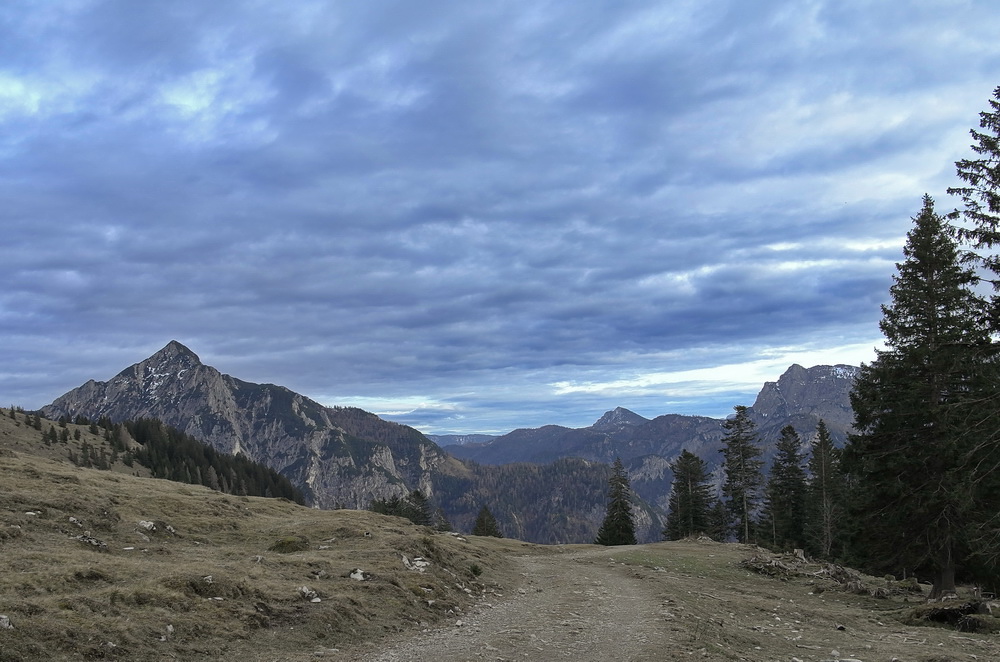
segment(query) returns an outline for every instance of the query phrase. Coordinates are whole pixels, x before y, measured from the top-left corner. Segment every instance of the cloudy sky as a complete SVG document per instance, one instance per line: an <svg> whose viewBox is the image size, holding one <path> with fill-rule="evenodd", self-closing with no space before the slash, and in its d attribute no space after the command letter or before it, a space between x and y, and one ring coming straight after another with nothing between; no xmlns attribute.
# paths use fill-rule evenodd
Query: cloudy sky
<svg viewBox="0 0 1000 662"><path fill-rule="evenodd" d="M671 412L724 416L793 364L869 362L881 337L877 325L906 233L926 191L942 210L953 209L954 161L969 155L969 132L1000 80L1000 12L994 0L761 0L425 2L386 1L10 0L0 5L0 400L33 409L90 379L106 380L176 338L220 370L245 380L282 384L326 404L356 405L432 433L499 432L551 423L583 427L617 405L649 417Z"/></svg>

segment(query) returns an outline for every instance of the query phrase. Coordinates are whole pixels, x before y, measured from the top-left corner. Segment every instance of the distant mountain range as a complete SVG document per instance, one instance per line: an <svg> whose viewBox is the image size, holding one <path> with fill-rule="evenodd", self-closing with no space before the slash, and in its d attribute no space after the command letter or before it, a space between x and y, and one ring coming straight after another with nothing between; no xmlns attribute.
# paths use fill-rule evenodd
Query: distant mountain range
<svg viewBox="0 0 1000 662"><path fill-rule="evenodd" d="M481 505L489 506L508 535L536 542L591 542L603 516L610 461L620 456L626 464L636 495L640 539L658 540L672 478L668 464L685 448L718 465L723 420L696 416L666 415L649 420L622 408L613 409L588 428L574 429L557 426L518 430L500 437L470 435L437 439L453 443L443 448L420 432L356 408L327 407L278 385L249 383L224 374L202 363L194 352L174 340L158 352L105 382L90 380L40 410L47 418L82 415L95 420L105 416L115 421L156 418L227 453L237 453L278 470L303 491L312 505L322 508L366 508L373 499L404 495L415 488L425 492L459 530L468 530ZM852 419L848 396L857 369L849 366L790 367L777 382L766 382L752 409L767 449L783 425L793 424L807 443L820 417L825 420L836 438L844 439Z"/></svg>
<svg viewBox="0 0 1000 662"><path fill-rule="evenodd" d="M590 427L576 429L556 426L517 430L485 442L443 446L444 450L457 457L485 464L504 464L520 462L545 463L564 457L577 457L596 462L610 463L620 456L628 469L633 490L660 509L666 509L672 475L667 465L685 449L702 457L713 472L720 468L724 419L671 414L649 419L620 407L606 413ZM765 459L769 461L782 428L790 424L800 433L804 448L812 442L819 419L825 421L835 442L841 445L852 430L853 414L848 397L859 368L843 365L806 368L794 364L775 382L765 382L750 410L765 450Z"/></svg>

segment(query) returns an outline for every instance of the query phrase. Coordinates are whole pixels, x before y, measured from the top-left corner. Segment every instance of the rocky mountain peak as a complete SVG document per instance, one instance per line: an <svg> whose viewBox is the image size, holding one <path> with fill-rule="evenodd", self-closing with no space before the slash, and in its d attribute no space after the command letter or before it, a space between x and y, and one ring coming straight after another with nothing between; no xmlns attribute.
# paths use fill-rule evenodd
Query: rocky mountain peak
<svg viewBox="0 0 1000 662"><path fill-rule="evenodd" d="M647 419L629 410L622 407L616 407L615 409L607 412L590 427L595 430L617 430L629 426L637 426L649 422Z"/></svg>
<svg viewBox="0 0 1000 662"><path fill-rule="evenodd" d="M123 372L133 372L138 376L146 376L163 377L183 374L184 371L204 366L195 353L176 340L173 340L163 348L138 364Z"/></svg>
<svg viewBox="0 0 1000 662"><path fill-rule="evenodd" d="M188 362L192 361L197 363L201 363L199 357L191 350L177 340L171 340L166 346L151 356L148 360L152 360L156 359L163 360L183 360Z"/></svg>
<svg viewBox="0 0 1000 662"><path fill-rule="evenodd" d="M860 368L847 365L819 365L808 369L794 363L774 382L765 382L752 408L754 415L764 420L785 419L805 415L825 419L827 423L850 427L854 417L848 397Z"/></svg>

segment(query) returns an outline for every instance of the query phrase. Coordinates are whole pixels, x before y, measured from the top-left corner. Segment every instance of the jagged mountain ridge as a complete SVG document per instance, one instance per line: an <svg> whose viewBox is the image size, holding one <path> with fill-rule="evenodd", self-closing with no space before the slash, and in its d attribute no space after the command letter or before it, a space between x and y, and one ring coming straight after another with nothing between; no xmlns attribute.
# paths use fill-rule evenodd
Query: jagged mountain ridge
<svg viewBox="0 0 1000 662"><path fill-rule="evenodd" d="M588 529L595 532L603 515L607 464L620 455L626 462L638 497L640 539L657 540L672 480L669 463L685 448L717 465L723 420L670 414L649 420L621 407L608 412L592 426L577 430L553 425L533 430L518 430L486 443L447 447L456 457L485 452L472 466L457 459L416 430L355 408L326 407L285 387L241 381L202 363L195 353L174 340L152 356L124 370L107 382L90 381L62 396L42 410L47 417L84 415L93 420L105 416L117 421L147 417L159 419L225 452L241 453L286 475L318 507L366 508L372 499L403 495L419 488L441 507L456 526L467 530L480 506L488 504L507 529L535 542L588 542ZM850 411L844 381L853 369L842 365L825 371L794 366L776 382L764 384L753 413L768 436L793 419L800 432L810 431L822 414L836 437L842 435L836 420L825 412ZM843 397L822 398L829 388ZM514 483L522 493L510 494Z"/></svg>
<svg viewBox="0 0 1000 662"><path fill-rule="evenodd" d="M469 530L479 509L487 504L507 531L529 541L546 543L589 542L601 524L609 468L604 465L573 459L542 467L521 464L512 467L470 466L442 451L440 447L413 428L384 420L374 414L355 408L326 407L285 387L241 381L202 363L194 352L174 340L159 351L104 382L92 380L56 399L40 411L48 418L84 416L95 421L105 416L116 422L154 417L224 452L242 454L285 475L304 492L312 505L323 508L367 508L373 499L403 496L416 488L426 493L459 530ZM640 503L636 531L644 541L658 539L662 516L655 509ZM566 489L551 488L565 482Z"/></svg>
<svg viewBox="0 0 1000 662"><path fill-rule="evenodd" d="M596 462L609 463L619 456L628 469L633 490L641 497L665 511L672 477L669 464L685 449L705 460L710 470L719 473L724 419L672 414L648 419L620 407L606 413L590 427L568 428L556 426L517 430L482 444L443 447L457 457L485 464L505 464L515 462L549 462L566 457L577 457ZM773 447L783 427L791 424L801 436L804 448L812 442L819 419L824 419L836 443L843 445L854 419L848 397L859 368L844 365L805 367L793 364L774 382L765 383L750 409L768 462L773 454Z"/></svg>
<svg viewBox="0 0 1000 662"><path fill-rule="evenodd" d="M81 414L93 419L106 416L115 421L154 417L228 454L242 453L250 459L270 466L304 488L312 504L322 508L341 506L362 508L376 496L403 495L409 488L430 490L432 470L462 473L465 469L414 429L380 419L373 414L354 408L329 408L279 385L246 383L202 363L195 353L175 340L161 350L105 382L90 381L60 397L41 411L48 418ZM340 478L350 473L350 481Z"/></svg>

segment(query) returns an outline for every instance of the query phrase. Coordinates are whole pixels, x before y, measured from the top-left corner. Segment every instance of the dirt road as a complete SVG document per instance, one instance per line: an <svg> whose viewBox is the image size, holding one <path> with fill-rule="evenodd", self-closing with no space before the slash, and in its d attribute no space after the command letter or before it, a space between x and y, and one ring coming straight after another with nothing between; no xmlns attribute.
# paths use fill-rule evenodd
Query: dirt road
<svg viewBox="0 0 1000 662"><path fill-rule="evenodd" d="M904 624L910 609L923 603L923 598L902 596L891 600L841 589L835 582L812 573L783 577L764 576L741 567L740 561L763 551L749 546L689 541L614 548L566 547L560 552L514 557L521 574L508 577L510 588L501 600L482 602L444 626L404 636L371 652L350 657L365 662L503 662L571 659L575 662L642 662L681 660L708 662L891 662L956 662L960 660L1000 660L1000 639L997 635L960 633L951 629ZM883 579L866 578L873 585Z"/></svg>
<svg viewBox="0 0 1000 662"><path fill-rule="evenodd" d="M496 605L483 604L466 617L457 617L454 625L446 629L429 631L364 658L364 662L448 662L472 660L545 660L572 659L578 662L624 660L656 660L671 659L663 652L669 638L662 614L663 609L652 585L628 575L626 567L610 562L608 550L586 550L557 555L523 557L519 559L525 583L513 598Z"/></svg>

